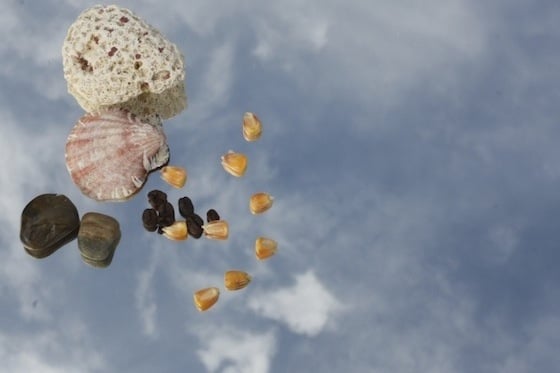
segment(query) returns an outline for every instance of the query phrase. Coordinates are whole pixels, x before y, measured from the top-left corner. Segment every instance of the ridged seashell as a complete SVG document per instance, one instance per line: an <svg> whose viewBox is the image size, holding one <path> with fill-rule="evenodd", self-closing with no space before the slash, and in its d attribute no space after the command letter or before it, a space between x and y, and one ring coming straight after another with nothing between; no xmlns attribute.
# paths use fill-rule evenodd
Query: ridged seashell
<svg viewBox="0 0 560 373"><path fill-rule="evenodd" d="M36 258L43 258L48 256L67 243L73 240L77 237L80 224L78 212L74 204L65 195L49 194L43 194L36 197L27 204L24 209L21 216L20 239L27 253Z"/></svg>
<svg viewBox="0 0 560 373"><path fill-rule="evenodd" d="M94 267L103 268L109 266L112 260L115 251L121 237L121 233L119 223L112 217L100 213L90 212L83 215L78 235L78 246L83 261L88 264Z"/></svg>
<svg viewBox="0 0 560 373"><path fill-rule="evenodd" d="M65 156L67 168L74 182L86 196L96 200L123 200L128 198L138 191L143 185L149 172L167 163L169 158L169 150L163 130L161 125L153 125L141 122L132 114L123 110L112 110L97 114L85 114L74 127L67 139Z"/></svg>

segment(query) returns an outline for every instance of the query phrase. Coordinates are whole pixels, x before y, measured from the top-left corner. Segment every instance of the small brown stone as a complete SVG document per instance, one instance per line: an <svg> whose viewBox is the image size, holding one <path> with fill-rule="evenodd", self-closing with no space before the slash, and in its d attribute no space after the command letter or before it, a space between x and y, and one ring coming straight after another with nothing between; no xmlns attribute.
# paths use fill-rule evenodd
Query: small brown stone
<svg viewBox="0 0 560 373"><path fill-rule="evenodd" d="M26 205L22 213L21 218L20 239L27 253L36 258L43 258L48 256L61 247L76 238L79 229L80 223L78 212L74 204L65 195L49 194L43 194L36 197Z"/></svg>
<svg viewBox="0 0 560 373"><path fill-rule="evenodd" d="M78 245L83 261L92 266L101 268L109 266L112 260L115 251L121 237L120 227L118 222L114 218L100 213L91 212L85 214L82 219L78 235Z"/></svg>

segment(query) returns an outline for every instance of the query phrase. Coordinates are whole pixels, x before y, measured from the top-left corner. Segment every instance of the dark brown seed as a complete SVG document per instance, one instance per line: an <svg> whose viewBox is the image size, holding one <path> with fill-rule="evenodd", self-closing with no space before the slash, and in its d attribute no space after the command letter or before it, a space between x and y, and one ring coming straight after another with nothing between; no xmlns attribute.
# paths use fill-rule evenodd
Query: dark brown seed
<svg viewBox="0 0 560 373"><path fill-rule="evenodd" d="M158 210L159 215L158 224L162 227L168 226L172 225L175 221L175 219L174 208L172 204L168 202L165 202Z"/></svg>
<svg viewBox="0 0 560 373"><path fill-rule="evenodd" d="M209 222L213 221L220 220L220 217L216 210L212 209L211 209L207 211L207 222Z"/></svg>
<svg viewBox="0 0 560 373"><path fill-rule="evenodd" d="M200 226L204 225L204 222L202 218L197 214L192 214L191 216L197 224L201 225Z"/></svg>
<svg viewBox="0 0 560 373"><path fill-rule="evenodd" d="M192 237L197 239L201 237L203 233L202 224L200 224L201 218L200 220L196 219L197 215L200 218L198 215L193 214L186 217L187 227L188 232Z"/></svg>
<svg viewBox="0 0 560 373"><path fill-rule="evenodd" d="M164 205L166 201L167 203L167 194L159 190L153 190L148 193L148 201L151 206L158 211L158 207Z"/></svg>
<svg viewBox="0 0 560 373"><path fill-rule="evenodd" d="M142 216L142 220L144 228L148 231L152 232L156 230L158 226L158 221L159 219L156 210L150 208L144 210Z"/></svg>
<svg viewBox="0 0 560 373"><path fill-rule="evenodd" d="M179 212L182 217L186 218L194 213L194 207L192 202L190 198L186 196L184 197L183 197L178 200L178 204Z"/></svg>
<svg viewBox="0 0 560 373"><path fill-rule="evenodd" d="M45 258L64 245L77 237L80 224L78 212L74 204L65 195L48 194L44 194L36 197L25 206L21 216L20 239L27 253L36 258Z"/></svg>
<svg viewBox="0 0 560 373"><path fill-rule="evenodd" d="M121 237L119 224L114 218L100 213L91 212L85 214L82 219L78 235L78 245L83 261L92 266L101 268L106 267L111 263L114 253Z"/></svg>

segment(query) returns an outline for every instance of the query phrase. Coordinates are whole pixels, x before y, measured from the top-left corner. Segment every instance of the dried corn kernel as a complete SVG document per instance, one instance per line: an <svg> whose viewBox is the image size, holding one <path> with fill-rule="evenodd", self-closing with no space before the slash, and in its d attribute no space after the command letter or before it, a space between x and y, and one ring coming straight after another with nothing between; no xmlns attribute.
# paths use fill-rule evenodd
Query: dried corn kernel
<svg viewBox="0 0 560 373"><path fill-rule="evenodd" d="M176 188L181 188L186 184L187 174L185 169L181 167L175 166L166 166L161 169L161 178L165 181L172 186Z"/></svg>
<svg viewBox="0 0 560 373"><path fill-rule="evenodd" d="M261 192L260 193L256 193L251 196L249 206L250 210L252 214L260 214L268 210L272 206L274 198L267 193Z"/></svg>
<svg viewBox="0 0 560 373"><path fill-rule="evenodd" d="M220 240L224 240L228 238L229 232L229 227L227 221L223 220L217 220L209 222L202 227L207 238L212 239Z"/></svg>
<svg viewBox="0 0 560 373"><path fill-rule="evenodd" d="M193 298L196 307L200 312L205 311L214 305L217 301L220 293L218 287L210 287L208 288L200 289L194 293Z"/></svg>
<svg viewBox="0 0 560 373"><path fill-rule="evenodd" d="M250 142L255 141L259 139L262 133L262 125L260 120L255 114L250 112L246 112L243 117L243 124L242 128L243 132L243 136L245 140Z"/></svg>
<svg viewBox="0 0 560 373"><path fill-rule="evenodd" d="M230 150L229 152L221 157L221 162L223 167L225 171L236 177L242 177L246 171L247 167L247 163L248 163L246 155L240 153L236 153Z"/></svg>
<svg viewBox="0 0 560 373"><path fill-rule="evenodd" d="M277 243L275 240L263 237L257 237L255 244L255 254L258 260L263 260L267 259L277 253Z"/></svg>
<svg viewBox="0 0 560 373"><path fill-rule="evenodd" d="M186 221L175 221L172 225L164 227L162 229L164 236L171 240L185 240L188 238L188 234L187 225Z"/></svg>
<svg viewBox="0 0 560 373"><path fill-rule="evenodd" d="M247 273L243 271L235 270L231 270L224 273L224 283L225 287L229 290L238 290L242 289L248 285L251 281L251 276Z"/></svg>

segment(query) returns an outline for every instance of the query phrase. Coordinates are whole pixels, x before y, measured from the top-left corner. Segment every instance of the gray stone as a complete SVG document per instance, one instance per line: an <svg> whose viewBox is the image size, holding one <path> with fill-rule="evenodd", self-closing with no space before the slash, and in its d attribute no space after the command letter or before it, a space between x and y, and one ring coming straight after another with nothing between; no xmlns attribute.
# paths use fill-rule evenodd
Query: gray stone
<svg viewBox="0 0 560 373"><path fill-rule="evenodd" d="M85 214L82 218L78 235L78 245L83 261L94 267L103 268L110 265L115 251L121 237L120 227L118 221L108 215L92 212Z"/></svg>
<svg viewBox="0 0 560 373"><path fill-rule="evenodd" d="M67 243L75 239L78 233L80 223L78 211L73 203L65 195L49 194L43 194L36 197L26 205L22 213L21 218L20 239L27 253L36 258L43 258L48 256Z"/></svg>

